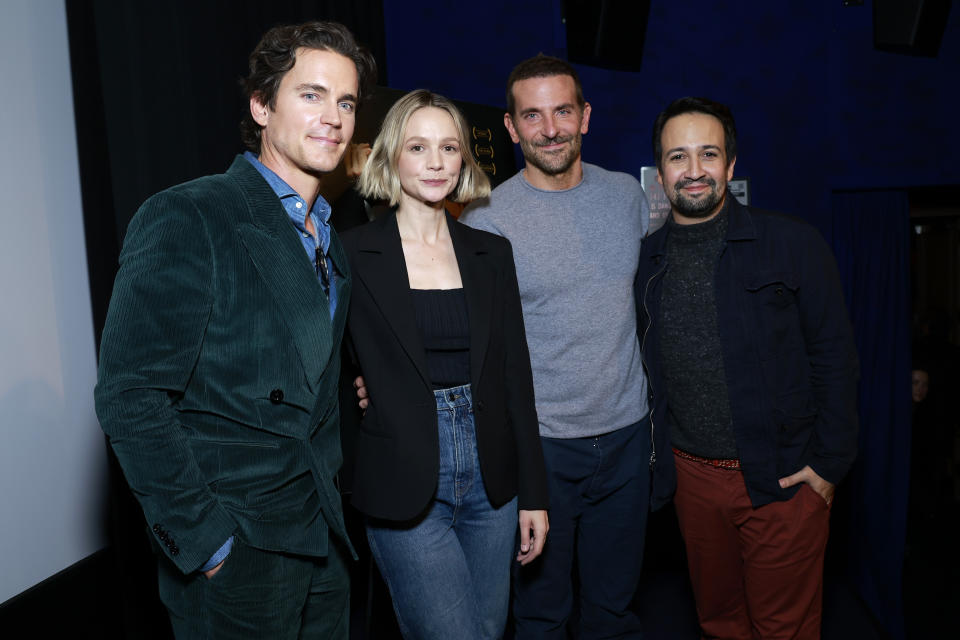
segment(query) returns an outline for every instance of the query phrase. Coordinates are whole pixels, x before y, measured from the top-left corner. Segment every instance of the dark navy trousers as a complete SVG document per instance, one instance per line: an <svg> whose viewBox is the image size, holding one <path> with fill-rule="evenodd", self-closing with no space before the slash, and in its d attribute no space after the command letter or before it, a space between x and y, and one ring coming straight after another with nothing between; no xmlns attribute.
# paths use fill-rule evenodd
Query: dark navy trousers
<svg viewBox="0 0 960 640"><path fill-rule="evenodd" d="M573 634L583 640L605 638L642 638L639 618L629 608L638 585L641 569L650 491L649 461L651 438L649 417L637 423L597 437L567 439L542 438L550 489L549 532L543 555L525 568L514 562L512 599L516 638L529 639L551 638L564 639L574 603L573 570L577 570L579 581L579 633Z"/></svg>

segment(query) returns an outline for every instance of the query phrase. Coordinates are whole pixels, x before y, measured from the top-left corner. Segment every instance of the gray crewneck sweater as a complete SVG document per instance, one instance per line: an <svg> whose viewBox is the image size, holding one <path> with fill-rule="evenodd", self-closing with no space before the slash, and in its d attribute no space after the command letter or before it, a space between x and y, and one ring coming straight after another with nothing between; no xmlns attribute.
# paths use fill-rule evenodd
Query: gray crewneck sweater
<svg viewBox="0 0 960 640"><path fill-rule="evenodd" d="M519 173L496 188L489 198L472 203L460 219L470 226L506 237L512 242L531 361L541 436L554 438L588 437L614 431L639 421L647 414L647 394L636 331L633 281L637 270L641 240L649 226L649 207L638 181L628 174L611 172L584 162L582 183L570 189L555 192L536 189Z"/></svg>

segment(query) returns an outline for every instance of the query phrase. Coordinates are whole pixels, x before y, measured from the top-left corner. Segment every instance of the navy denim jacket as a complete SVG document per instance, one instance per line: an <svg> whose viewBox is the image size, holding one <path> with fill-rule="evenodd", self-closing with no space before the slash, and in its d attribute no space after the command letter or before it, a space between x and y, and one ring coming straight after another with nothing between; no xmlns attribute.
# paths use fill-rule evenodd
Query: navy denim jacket
<svg viewBox="0 0 960 640"><path fill-rule="evenodd" d="M718 323L734 432L748 492L755 507L794 496L800 485L783 490L777 481L809 464L821 477L835 484L843 478L855 458L857 442L856 396L858 375L858 362L835 261L826 243L811 225L787 216L745 207L730 197L725 245L718 262L715 282ZM663 275L669 267L664 254L669 225L665 225L643 242L635 288L639 335L649 383L654 454L650 459L653 470L652 507L657 508L669 501L676 487L676 474L667 423L667 399L660 355L659 307Z"/></svg>

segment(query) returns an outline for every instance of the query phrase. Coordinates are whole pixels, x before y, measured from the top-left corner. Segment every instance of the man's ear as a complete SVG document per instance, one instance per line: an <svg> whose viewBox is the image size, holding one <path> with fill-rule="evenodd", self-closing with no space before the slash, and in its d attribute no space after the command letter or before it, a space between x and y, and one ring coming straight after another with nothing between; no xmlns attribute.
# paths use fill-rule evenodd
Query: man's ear
<svg viewBox="0 0 960 640"><path fill-rule="evenodd" d="M657 181L662 187L663 185L663 180L661 172L659 168L657 170Z"/></svg>
<svg viewBox="0 0 960 640"><path fill-rule="evenodd" d="M255 94L250 97L249 105L251 116L256 123L262 127L266 126L269 119L269 107L265 104L261 102L261 97L259 94Z"/></svg>
<svg viewBox="0 0 960 640"><path fill-rule="evenodd" d="M727 170L727 181L732 180L734 173L734 168L736 160L735 156L729 163Z"/></svg>
<svg viewBox="0 0 960 640"><path fill-rule="evenodd" d="M590 104L588 102L584 104L583 113L580 129L580 134L587 134L588 130L589 122L592 109Z"/></svg>
<svg viewBox="0 0 960 640"><path fill-rule="evenodd" d="M510 112L504 114L504 125L508 132L513 143L520 143L520 138L517 133Z"/></svg>

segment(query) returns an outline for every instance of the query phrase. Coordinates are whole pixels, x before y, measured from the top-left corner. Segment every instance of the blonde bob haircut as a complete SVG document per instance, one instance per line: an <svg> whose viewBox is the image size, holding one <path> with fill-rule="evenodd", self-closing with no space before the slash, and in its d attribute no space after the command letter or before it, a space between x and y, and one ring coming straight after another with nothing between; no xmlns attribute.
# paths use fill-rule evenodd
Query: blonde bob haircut
<svg viewBox="0 0 960 640"><path fill-rule="evenodd" d="M402 190L397 168L404 141L405 130L409 119L414 112L425 107L439 108L450 114L458 131L460 153L463 160L457 185L447 198L461 203L488 196L491 183L470 152L467 123L457 107L445 97L420 89L404 95L387 112L369 157L359 178L358 191L366 198L388 201L391 207L399 203Z"/></svg>

